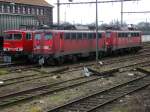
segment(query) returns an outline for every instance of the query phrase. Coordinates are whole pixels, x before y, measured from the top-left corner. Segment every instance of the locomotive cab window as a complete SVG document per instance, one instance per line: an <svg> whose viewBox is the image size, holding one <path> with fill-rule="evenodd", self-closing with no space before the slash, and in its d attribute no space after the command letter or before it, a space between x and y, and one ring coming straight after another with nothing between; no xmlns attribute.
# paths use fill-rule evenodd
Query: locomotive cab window
<svg viewBox="0 0 150 112"><path fill-rule="evenodd" d="M88 39L93 39L93 33L88 33Z"/></svg>
<svg viewBox="0 0 150 112"><path fill-rule="evenodd" d="M28 40L32 40L31 34L29 33L26 34L26 39Z"/></svg>
<svg viewBox="0 0 150 112"><path fill-rule="evenodd" d="M122 33L118 33L118 37L122 37Z"/></svg>
<svg viewBox="0 0 150 112"><path fill-rule="evenodd" d="M77 39L82 39L82 33L77 33Z"/></svg>
<svg viewBox="0 0 150 112"><path fill-rule="evenodd" d="M131 37L129 33L124 33L125 36L123 37Z"/></svg>
<svg viewBox="0 0 150 112"><path fill-rule="evenodd" d="M71 39L76 39L76 33L71 33Z"/></svg>
<svg viewBox="0 0 150 112"><path fill-rule="evenodd" d="M41 38L41 34L35 34L35 40L40 40Z"/></svg>
<svg viewBox="0 0 150 112"><path fill-rule="evenodd" d="M132 34L130 33L128 33L128 37L132 37Z"/></svg>
<svg viewBox="0 0 150 112"><path fill-rule="evenodd" d="M123 33L118 33L118 37L122 38L129 37L129 33L121 32Z"/></svg>
<svg viewBox="0 0 150 112"><path fill-rule="evenodd" d="M7 34L4 39L7 40L21 40L22 38L22 34Z"/></svg>
<svg viewBox="0 0 150 112"><path fill-rule="evenodd" d="M100 33L98 33L98 38L102 38L102 34Z"/></svg>
<svg viewBox="0 0 150 112"><path fill-rule="evenodd" d="M111 37L111 32L106 32L106 37L109 38Z"/></svg>
<svg viewBox="0 0 150 112"><path fill-rule="evenodd" d="M6 34L4 38L4 40L13 40L13 34Z"/></svg>
<svg viewBox="0 0 150 112"><path fill-rule="evenodd" d="M52 38L52 33L48 33L46 34L45 35L45 39L47 40L51 40Z"/></svg>
<svg viewBox="0 0 150 112"><path fill-rule="evenodd" d="M123 37L128 37L128 34L126 33L122 33L122 37L125 38Z"/></svg>
<svg viewBox="0 0 150 112"><path fill-rule="evenodd" d="M139 37L141 35L139 33L135 33L138 34L135 36Z"/></svg>
<svg viewBox="0 0 150 112"><path fill-rule="evenodd" d="M93 33L93 39L96 39L96 33Z"/></svg>
<svg viewBox="0 0 150 112"><path fill-rule="evenodd" d="M135 37L135 33L131 33L131 36L134 37Z"/></svg>
<svg viewBox="0 0 150 112"><path fill-rule="evenodd" d="M87 39L87 33L83 33L83 39Z"/></svg>
<svg viewBox="0 0 150 112"><path fill-rule="evenodd" d="M22 38L22 34L14 34L14 40L21 40Z"/></svg>
<svg viewBox="0 0 150 112"><path fill-rule="evenodd" d="M65 33L65 39L70 39L70 33Z"/></svg>
<svg viewBox="0 0 150 112"><path fill-rule="evenodd" d="M138 33L132 33L132 35L131 33L132 37L139 37L141 35Z"/></svg>

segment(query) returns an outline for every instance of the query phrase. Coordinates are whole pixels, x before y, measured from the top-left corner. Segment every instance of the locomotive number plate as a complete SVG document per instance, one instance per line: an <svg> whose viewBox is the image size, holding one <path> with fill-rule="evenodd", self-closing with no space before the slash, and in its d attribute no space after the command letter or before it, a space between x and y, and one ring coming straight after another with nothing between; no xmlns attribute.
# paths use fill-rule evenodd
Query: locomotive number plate
<svg viewBox="0 0 150 112"><path fill-rule="evenodd" d="M4 63L11 63L12 61L12 60L11 56L4 56Z"/></svg>

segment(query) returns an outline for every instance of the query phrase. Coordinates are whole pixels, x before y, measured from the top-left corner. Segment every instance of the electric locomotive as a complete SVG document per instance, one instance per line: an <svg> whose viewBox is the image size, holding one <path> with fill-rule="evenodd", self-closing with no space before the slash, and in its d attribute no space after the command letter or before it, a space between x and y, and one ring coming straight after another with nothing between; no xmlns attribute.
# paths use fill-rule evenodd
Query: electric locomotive
<svg viewBox="0 0 150 112"><path fill-rule="evenodd" d="M34 36L33 49L34 47L33 54L33 58L38 60L39 59L44 59L46 63L53 63L53 61L55 61L61 63L66 59L69 59L76 60L80 57L82 57L91 56L95 54L96 40L95 42L96 36L95 38L96 33L93 31L87 31L69 30L48 30L42 31L40 30L35 32ZM98 34L99 41L98 42L99 51L104 52L105 50L104 46L105 32L103 31L99 31Z"/></svg>
<svg viewBox="0 0 150 112"><path fill-rule="evenodd" d="M7 56L7 57L9 56L14 57L27 56L32 53L33 47L33 32L28 30L7 30L9 31L5 31L4 42L3 47L4 57Z"/></svg>
<svg viewBox="0 0 150 112"><path fill-rule="evenodd" d="M84 30L35 30L12 30L8 31L5 31L6 35L4 39L4 46L3 50L7 56L25 56L29 59L34 62L40 62L49 64L58 63L63 63L65 59L66 60L71 60L76 61L78 58L83 57L93 57L95 56L96 48L96 31ZM142 48L141 33L140 31L131 31L127 30L123 31L119 30L107 30L105 31L98 31L98 51L100 55L101 55L118 51L124 52L127 51L134 51L136 52Z"/></svg>
<svg viewBox="0 0 150 112"><path fill-rule="evenodd" d="M34 47L33 54L34 59L43 60L47 63L52 63L54 60L62 63L65 59L70 58L73 60L77 60L79 57L83 57L94 56L96 51L96 32L94 31L90 31L66 30L46 30L43 32L39 31L35 32L35 36L33 44ZM124 52L128 50L129 51L136 51L136 52L141 49L142 45L141 44L141 32L139 31L117 31L110 30L106 31L98 31L98 51L100 55L103 54L110 53L118 51Z"/></svg>

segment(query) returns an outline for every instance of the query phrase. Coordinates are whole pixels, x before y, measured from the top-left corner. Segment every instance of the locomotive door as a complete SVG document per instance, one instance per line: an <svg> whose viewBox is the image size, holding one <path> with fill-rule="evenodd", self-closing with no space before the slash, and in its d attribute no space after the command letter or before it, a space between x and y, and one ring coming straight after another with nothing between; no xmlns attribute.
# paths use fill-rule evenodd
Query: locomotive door
<svg viewBox="0 0 150 112"><path fill-rule="evenodd" d="M59 46L60 52L64 52L64 37L63 33L60 33L60 37L59 35L60 39Z"/></svg>
<svg viewBox="0 0 150 112"><path fill-rule="evenodd" d="M111 51L112 50L111 46L113 39L113 34L109 31L106 32L105 47L107 51Z"/></svg>
<svg viewBox="0 0 150 112"><path fill-rule="evenodd" d="M33 45L33 37L31 33L27 32L24 37L25 37L24 42L24 46L23 47L25 51L30 52L31 52L33 48L32 43Z"/></svg>
<svg viewBox="0 0 150 112"><path fill-rule="evenodd" d="M51 32L46 32L44 35L43 41L43 45L44 53L48 54L49 53L51 52L53 45L53 35L55 35Z"/></svg>
<svg viewBox="0 0 150 112"><path fill-rule="evenodd" d="M34 45L34 53L38 53L36 54L42 53L43 49L43 43L42 39L43 41L42 37L42 33L36 33L34 37L34 43L33 41Z"/></svg>
<svg viewBox="0 0 150 112"><path fill-rule="evenodd" d="M132 37L131 33L128 33L128 44L126 45L130 45L128 46L132 45Z"/></svg>

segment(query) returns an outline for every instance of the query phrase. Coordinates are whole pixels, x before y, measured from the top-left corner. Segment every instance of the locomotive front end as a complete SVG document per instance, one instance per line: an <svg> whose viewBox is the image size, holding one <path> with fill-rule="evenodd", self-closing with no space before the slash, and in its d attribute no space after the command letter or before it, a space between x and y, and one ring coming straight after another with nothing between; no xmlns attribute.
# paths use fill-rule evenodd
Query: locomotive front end
<svg viewBox="0 0 150 112"><path fill-rule="evenodd" d="M33 54L33 58L34 62L39 62L40 64L40 60L44 60L43 64L44 63L48 61L48 60L52 59L51 55L53 54L53 36L52 32L46 31L38 31L34 33L34 37L33 46L34 47Z"/></svg>
<svg viewBox="0 0 150 112"><path fill-rule="evenodd" d="M4 62L8 62L10 63L12 59L12 57L19 57L20 55L21 53L22 55L23 49L23 40L22 42L23 38L23 34L20 32L12 31L14 32L10 31L7 31L9 32L5 32L5 34L3 46L4 58Z"/></svg>
<svg viewBox="0 0 150 112"><path fill-rule="evenodd" d="M11 55L15 54L20 53L23 51L23 47L22 36L23 38L22 33L6 33L5 38L4 36L4 41L3 50L5 54L13 54Z"/></svg>

